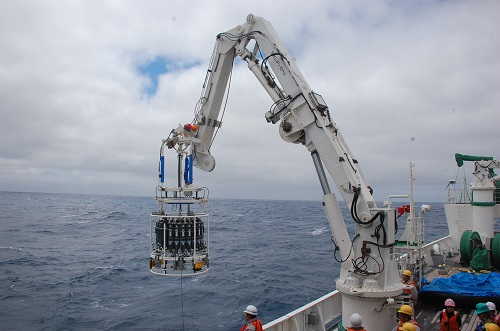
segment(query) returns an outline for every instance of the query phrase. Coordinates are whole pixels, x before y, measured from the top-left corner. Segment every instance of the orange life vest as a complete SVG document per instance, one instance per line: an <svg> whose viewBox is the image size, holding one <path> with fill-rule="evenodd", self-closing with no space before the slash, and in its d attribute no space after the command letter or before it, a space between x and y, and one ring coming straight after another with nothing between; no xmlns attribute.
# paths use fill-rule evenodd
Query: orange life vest
<svg viewBox="0 0 500 331"><path fill-rule="evenodd" d="M415 289L417 289L415 282L413 280L409 280L409 281L405 283L404 282L402 283L406 285L410 285L414 286ZM402 293L411 294L411 290L408 288L404 288Z"/></svg>
<svg viewBox="0 0 500 331"><path fill-rule="evenodd" d="M245 324L241 329L240 331L245 331L250 324L253 324L255 327L255 331L263 331L263 327L261 321L257 319L249 323Z"/></svg>
<svg viewBox="0 0 500 331"><path fill-rule="evenodd" d="M457 320L458 316L458 312L454 310L454 315L450 318L448 318L447 314L446 309L443 309L441 316L440 329L440 331L457 331L459 330L459 326Z"/></svg>
<svg viewBox="0 0 500 331"><path fill-rule="evenodd" d="M355 328L350 327L345 330L347 331L365 331L367 330L363 327Z"/></svg>

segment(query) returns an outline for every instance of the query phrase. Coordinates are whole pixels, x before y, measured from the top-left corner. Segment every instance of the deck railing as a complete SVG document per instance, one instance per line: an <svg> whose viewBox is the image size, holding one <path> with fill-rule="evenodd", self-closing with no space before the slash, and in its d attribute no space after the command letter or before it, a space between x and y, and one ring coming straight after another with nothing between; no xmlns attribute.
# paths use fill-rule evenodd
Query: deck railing
<svg viewBox="0 0 500 331"><path fill-rule="evenodd" d="M447 188L445 190L447 201L448 203L455 204L466 204L471 203L472 199L472 190L470 189L458 188Z"/></svg>
<svg viewBox="0 0 500 331"><path fill-rule="evenodd" d="M342 296L340 292L335 290L271 322L264 325L263 328L267 331L323 331L335 328L341 320Z"/></svg>

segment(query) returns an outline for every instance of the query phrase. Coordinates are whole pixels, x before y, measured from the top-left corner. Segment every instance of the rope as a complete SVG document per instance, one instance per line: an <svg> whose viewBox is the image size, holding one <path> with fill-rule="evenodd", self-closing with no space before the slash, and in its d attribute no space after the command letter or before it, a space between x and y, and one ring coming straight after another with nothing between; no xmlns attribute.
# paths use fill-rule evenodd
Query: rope
<svg viewBox="0 0 500 331"><path fill-rule="evenodd" d="M184 319L184 307L183 300L184 302L183 289L183 285L182 287L183 281L183 273L181 268L181 307L182 325L182 329L183 331L185 330Z"/></svg>

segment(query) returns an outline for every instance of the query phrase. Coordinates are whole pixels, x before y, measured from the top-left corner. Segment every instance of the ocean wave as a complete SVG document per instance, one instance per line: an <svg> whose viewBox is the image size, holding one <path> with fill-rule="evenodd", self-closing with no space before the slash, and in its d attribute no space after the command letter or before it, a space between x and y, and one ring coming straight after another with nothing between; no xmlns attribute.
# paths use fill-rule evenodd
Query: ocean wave
<svg viewBox="0 0 500 331"><path fill-rule="evenodd" d="M21 251L23 250L22 248L10 247L0 247L0 249L4 249L11 250Z"/></svg>
<svg viewBox="0 0 500 331"><path fill-rule="evenodd" d="M126 219L127 220L129 219L127 213L120 211L113 211L102 217L102 220L122 220Z"/></svg>
<svg viewBox="0 0 500 331"><path fill-rule="evenodd" d="M311 232L312 235L314 236L318 236L326 232L329 232L330 230L330 228L328 227L323 227L318 229L317 229Z"/></svg>

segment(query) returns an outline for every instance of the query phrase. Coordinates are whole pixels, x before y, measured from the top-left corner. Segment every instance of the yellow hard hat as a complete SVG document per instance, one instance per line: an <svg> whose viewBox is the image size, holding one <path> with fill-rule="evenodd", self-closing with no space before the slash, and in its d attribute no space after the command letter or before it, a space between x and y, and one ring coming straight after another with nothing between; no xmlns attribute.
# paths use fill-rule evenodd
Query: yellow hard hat
<svg viewBox="0 0 500 331"><path fill-rule="evenodd" d="M402 274L406 276L407 276L411 277L412 275L412 274L410 270L404 270Z"/></svg>
<svg viewBox="0 0 500 331"><path fill-rule="evenodd" d="M405 322L399 329L399 330L406 331L415 331L417 330L415 325L414 324L409 322Z"/></svg>
<svg viewBox="0 0 500 331"><path fill-rule="evenodd" d="M495 324L491 322L492 323L486 323L484 326L486 331L496 331L498 330L498 326Z"/></svg>
<svg viewBox="0 0 500 331"><path fill-rule="evenodd" d="M402 313L411 316L413 316L413 310L411 306L407 305L402 305L398 311L398 313Z"/></svg>

